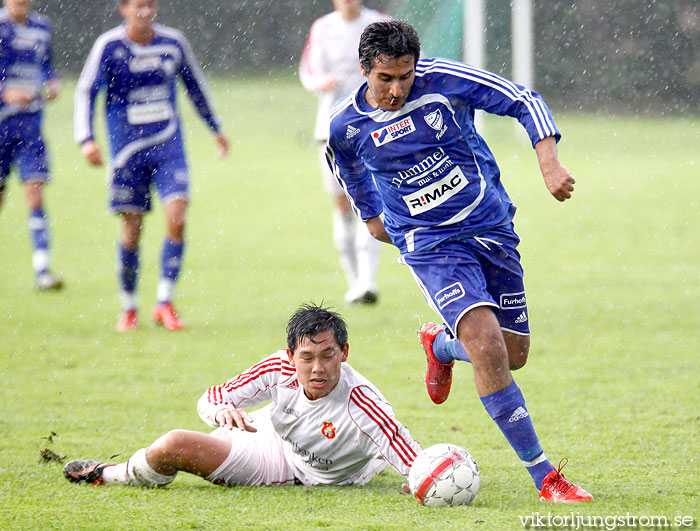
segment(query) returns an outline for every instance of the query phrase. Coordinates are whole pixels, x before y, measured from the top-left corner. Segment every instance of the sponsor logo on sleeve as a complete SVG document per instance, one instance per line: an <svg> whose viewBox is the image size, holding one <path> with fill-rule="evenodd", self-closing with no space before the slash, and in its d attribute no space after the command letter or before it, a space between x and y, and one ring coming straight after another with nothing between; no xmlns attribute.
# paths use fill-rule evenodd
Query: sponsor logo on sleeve
<svg viewBox="0 0 700 531"><path fill-rule="evenodd" d="M464 189L467 185L468 181L458 165L453 170L441 179L433 182L429 185L403 197L411 215L414 216L430 210L440 205Z"/></svg>
<svg viewBox="0 0 700 531"><path fill-rule="evenodd" d="M408 117L371 132L371 136L376 147L382 146L397 139L412 133L416 130L412 119L409 115Z"/></svg>
<svg viewBox="0 0 700 531"><path fill-rule="evenodd" d="M500 308L505 310L506 309L515 309L524 308L527 306L525 293L524 291L519 293L509 294L501 294L500 299Z"/></svg>
<svg viewBox="0 0 700 531"><path fill-rule="evenodd" d="M434 297L439 309L442 309L449 304L465 296L465 292L461 282L456 282L439 291Z"/></svg>

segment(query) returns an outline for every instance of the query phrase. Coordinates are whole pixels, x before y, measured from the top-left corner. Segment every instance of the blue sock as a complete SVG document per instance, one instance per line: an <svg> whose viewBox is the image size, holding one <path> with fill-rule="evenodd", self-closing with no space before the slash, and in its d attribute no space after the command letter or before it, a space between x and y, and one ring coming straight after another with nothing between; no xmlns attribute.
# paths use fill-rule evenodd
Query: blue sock
<svg viewBox="0 0 700 531"><path fill-rule="evenodd" d="M161 277L172 281L176 281L180 273L184 248L184 241L176 242L170 240L166 238L163 245L161 259Z"/></svg>
<svg viewBox="0 0 700 531"><path fill-rule="evenodd" d="M436 336L433 345L433 353L440 363L447 364L454 360L460 360L470 362L470 360L464 348L459 340L451 337L445 330Z"/></svg>
<svg viewBox="0 0 700 531"><path fill-rule="evenodd" d="M41 207L31 211L28 220L28 225L31 235L34 254L34 265L36 274L41 274L48 271L48 258L49 238L48 223L43 209Z"/></svg>
<svg viewBox="0 0 700 531"><path fill-rule="evenodd" d="M138 277L139 261L139 249L131 250L127 249L120 242L118 249L117 266L121 290L128 294L133 294L136 290Z"/></svg>
<svg viewBox="0 0 700 531"><path fill-rule="evenodd" d="M499 427L509 443L523 462L531 476L538 490L542 488L544 477L554 468L544 454L525 404L524 397L514 381L509 386L496 392L480 398L487 412Z"/></svg>

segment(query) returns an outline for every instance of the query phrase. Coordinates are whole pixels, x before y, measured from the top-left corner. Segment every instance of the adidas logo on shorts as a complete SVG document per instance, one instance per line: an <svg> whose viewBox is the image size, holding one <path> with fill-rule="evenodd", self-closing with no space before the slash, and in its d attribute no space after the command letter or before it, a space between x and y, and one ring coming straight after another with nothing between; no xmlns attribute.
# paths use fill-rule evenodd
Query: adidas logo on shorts
<svg viewBox="0 0 700 531"><path fill-rule="evenodd" d="M515 324L520 324L525 322L529 319L524 311L514 320Z"/></svg>
<svg viewBox="0 0 700 531"><path fill-rule="evenodd" d="M348 125L346 132L346 139L350 139L359 133L360 131L359 129L352 126L353 125Z"/></svg>

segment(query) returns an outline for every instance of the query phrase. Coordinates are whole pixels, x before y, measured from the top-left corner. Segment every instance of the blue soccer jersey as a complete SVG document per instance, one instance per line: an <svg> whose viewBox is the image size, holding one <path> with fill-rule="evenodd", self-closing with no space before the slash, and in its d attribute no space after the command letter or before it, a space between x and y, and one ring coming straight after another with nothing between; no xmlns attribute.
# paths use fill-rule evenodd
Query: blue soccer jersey
<svg viewBox="0 0 700 531"><path fill-rule="evenodd" d="M52 65L51 56L51 24L49 19L35 12L30 12L25 23L18 23L11 18L5 9L0 9L0 93L8 89L21 89L34 95L33 101L25 105L7 105L0 98L0 186L4 185L5 178L9 175L12 165L16 164L22 181L44 182L49 180L48 165L45 145L41 135L41 125L43 101L42 96L42 87L48 81L57 77Z"/></svg>
<svg viewBox="0 0 700 531"><path fill-rule="evenodd" d="M76 140L80 143L93 138L93 121L95 98L101 88L105 90L106 113L113 168L122 168L135 153L160 144L171 143L176 150L183 150L176 100L176 86L178 78L182 79L189 95L199 113L213 131L218 132L219 120L214 114L203 73L187 41L179 31L154 23L155 37L146 45L137 44L127 37L125 24L115 28L100 36L93 47L82 72L76 89L74 123Z"/></svg>
<svg viewBox="0 0 700 531"><path fill-rule="evenodd" d="M549 136L560 137L547 106L538 94L492 73L461 63L439 57L417 61L415 81L407 101L399 110L390 112L371 107L365 99L366 83L336 105L331 117L331 133L328 143L327 158L336 177L345 190L357 215L364 220L383 214L387 232L402 254L428 249L449 238L477 235L494 227L510 223L515 210L500 180L500 172L493 155L474 127L474 110L479 109L495 114L514 117L525 127L533 145Z"/></svg>
<svg viewBox="0 0 700 531"><path fill-rule="evenodd" d="M21 24L13 20L4 8L0 10L0 92L9 88L21 88L35 94L35 100L27 106L7 105L0 99L0 120L12 115L38 113L42 107L41 89L45 82L56 77L52 66L51 53L51 24L49 19L35 12L30 12L25 23Z"/></svg>

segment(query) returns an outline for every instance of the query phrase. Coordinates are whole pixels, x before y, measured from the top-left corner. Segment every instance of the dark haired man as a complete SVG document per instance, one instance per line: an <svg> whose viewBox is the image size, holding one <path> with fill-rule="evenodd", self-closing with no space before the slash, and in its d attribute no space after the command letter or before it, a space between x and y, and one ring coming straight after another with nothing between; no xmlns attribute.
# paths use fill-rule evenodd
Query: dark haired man
<svg viewBox="0 0 700 531"><path fill-rule="evenodd" d="M178 330L184 327L172 304L176 282L182 267L189 181L189 171L184 149L176 100L176 87L178 79L182 80L199 114L213 132L222 157L228 153L228 140L220 130L219 119L215 116L203 73L187 40L179 31L154 23L158 7L156 0L121 0L118 7L125 23L100 36L95 42L79 79L75 95L75 136L83 155L91 165L103 165L101 150L95 140L92 124L96 97L99 91L104 89L107 128L112 155L108 170L110 211L121 215L121 234L118 247L117 266L123 311L116 328L122 332L134 330L138 325L137 285L139 266L139 243L144 214L151 209L151 189L155 188L160 196L166 220L166 231L161 254L161 271L157 291L157 303L153 312L154 321L169 330Z"/></svg>
<svg viewBox="0 0 700 531"><path fill-rule="evenodd" d="M522 270L512 221L515 209L503 187L495 159L474 126L474 109L518 118L532 140L547 188L561 202L571 197L575 180L558 159L555 146L560 135L541 96L498 75L457 62L438 58L420 60L420 41L413 27L401 21L386 21L368 25L360 39L359 60L367 82L333 108L327 154L329 164L344 188L355 211L376 238L399 247L402 262L409 266L429 305L444 319L446 327L427 322L418 333L428 359L426 382L430 399L439 404L448 398L455 358L472 362L477 390L485 407L529 471L542 499L563 502L591 500L590 494L565 479L546 458L533 427L522 393L509 372L525 365L529 348L529 328Z"/></svg>
<svg viewBox="0 0 700 531"><path fill-rule="evenodd" d="M210 387L199 400L197 408L202 420L212 426L220 426L211 434L182 430L169 431L145 449L140 449L125 463L110 465L84 460L72 461L64 467L64 476L73 482L161 486L172 482L178 471L190 472L219 485L345 485L366 483L390 464L404 477L421 447L394 416L391 406L375 387L346 363L349 348L345 321L336 313L315 305L305 305L294 313L287 326L287 350L274 353L224 384ZM244 410L269 401L270 405L249 414Z"/></svg>

